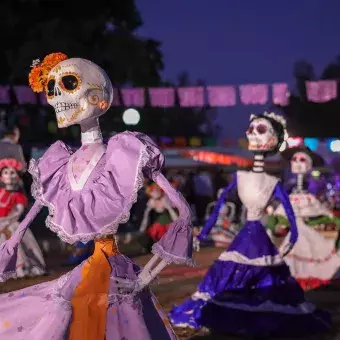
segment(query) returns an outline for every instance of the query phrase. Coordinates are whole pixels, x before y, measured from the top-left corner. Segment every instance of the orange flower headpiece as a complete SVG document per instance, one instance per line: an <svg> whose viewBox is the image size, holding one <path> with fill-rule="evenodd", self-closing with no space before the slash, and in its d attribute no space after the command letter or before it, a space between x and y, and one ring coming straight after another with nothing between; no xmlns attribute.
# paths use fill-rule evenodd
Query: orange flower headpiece
<svg viewBox="0 0 340 340"><path fill-rule="evenodd" d="M33 91L38 93L43 92L47 83L48 75L51 70L59 63L69 58L63 53L58 52L56 53L52 53L48 55L44 58L42 62L38 59L33 61L31 70L29 74L29 84Z"/></svg>
<svg viewBox="0 0 340 340"><path fill-rule="evenodd" d="M149 197L151 193L152 192L156 190L159 190L162 194L163 192L163 190L155 183L153 183L149 185L146 189L146 193Z"/></svg>
<svg viewBox="0 0 340 340"><path fill-rule="evenodd" d="M17 171L21 171L23 168L23 164L17 160L15 159L1 159L0 162L0 170L2 170L4 168L13 168Z"/></svg>

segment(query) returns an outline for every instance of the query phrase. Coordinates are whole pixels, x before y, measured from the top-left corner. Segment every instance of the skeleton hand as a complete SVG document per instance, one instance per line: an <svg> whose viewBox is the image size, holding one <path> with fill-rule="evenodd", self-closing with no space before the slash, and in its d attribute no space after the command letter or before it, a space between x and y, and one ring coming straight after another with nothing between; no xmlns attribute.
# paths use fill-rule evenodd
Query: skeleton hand
<svg viewBox="0 0 340 340"><path fill-rule="evenodd" d="M113 277L112 280L114 280L116 284L118 295L122 296L126 296L133 295L141 291L145 286L141 281L139 278L134 280L128 279L127 278Z"/></svg>
<svg viewBox="0 0 340 340"><path fill-rule="evenodd" d="M193 241L193 247L194 251L199 252L200 250L200 242L196 236L194 236Z"/></svg>

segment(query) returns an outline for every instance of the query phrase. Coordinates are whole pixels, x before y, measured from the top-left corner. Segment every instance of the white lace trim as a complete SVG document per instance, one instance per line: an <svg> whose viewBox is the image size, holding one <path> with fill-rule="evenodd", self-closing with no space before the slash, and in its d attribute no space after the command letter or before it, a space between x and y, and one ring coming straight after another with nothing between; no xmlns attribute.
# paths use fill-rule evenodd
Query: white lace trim
<svg viewBox="0 0 340 340"><path fill-rule="evenodd" d="M275 256L268 255L256 258L251 259L236 251L225 251L219 256L218 260L223 261L231 261L236 263L249 265L260 266L278 266L284 264L284 261L280 255L273 255Z"/></svg>
<svg viewBox="0 0 340 340"><path fill-rule="evenodd" d="M33 197L47 207L49 211L49 215L46 220L46 225L49 229L57 234L60 239L67 243L72 244L79 241L86 243L93 239L105 237L116 233L119 225L125 223L129 220L131 207L137 201L138 191L143 187L144 179L142 170L146 165L149 159L146 145L143 145L141 152L133 191L130 199L125 211L112 222L104 227L99 231L91 233L80 233L73 235L66 232L63 227L57 224L52 220L55 213L55 208L53 204L44 199L43 190L40 178L40 172L38 166L40 159L38 161L31 159L29 166L29 172L32 176L33 180L31 191Z"/></svg>

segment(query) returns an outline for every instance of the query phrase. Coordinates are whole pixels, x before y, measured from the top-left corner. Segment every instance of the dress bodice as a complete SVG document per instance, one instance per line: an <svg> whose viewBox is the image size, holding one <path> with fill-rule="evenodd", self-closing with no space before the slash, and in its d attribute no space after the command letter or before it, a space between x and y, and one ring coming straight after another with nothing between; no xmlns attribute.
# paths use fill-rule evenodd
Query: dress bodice
<svg viewBox="0 0 340 340"><path fill-rule="evenodd" d="M294 213L297 218L305 218L330 215L332 213L328 209L321 204L321 203L313 194L309 193L301 192L303 193L293 193L289 195L289 198L293 208ZM285 211L281 203L273 214L278 215L286 216Z"/></svg>
<svg viewBox="0 0 340 340"><path fill-rule="evenodd" d="M247 210L247 220L249 221L260 220L264 214L264 210L273 194L273 192L278 181L279 180L275 177L265 173L257 173L250 171L237 171L237 188L239 197L241 201Z"/></svg>
<svg viewBox="0 0 340 340"><path fill-rule="evenodd" d="M136 202L138 190L143 186L144 174L150 176L159 172L164 162L164 158L160 151L150 138L140 133L126 132L116 135L110 139L108 145L98 149L86 165L81 170L79 178L75 178L74 166L77 165L77 159L73 159L75 154L62 142L58 141L49 148L41 159L31 161L29 170L33 177L32 193L34 197L49 209L49 216L45 224L52 230L57 233L60 238L66 242L71 243L78 241L86 242L99 237L115 234L119 225L126 222L129 218L129 213L132 205Z"/></svg>

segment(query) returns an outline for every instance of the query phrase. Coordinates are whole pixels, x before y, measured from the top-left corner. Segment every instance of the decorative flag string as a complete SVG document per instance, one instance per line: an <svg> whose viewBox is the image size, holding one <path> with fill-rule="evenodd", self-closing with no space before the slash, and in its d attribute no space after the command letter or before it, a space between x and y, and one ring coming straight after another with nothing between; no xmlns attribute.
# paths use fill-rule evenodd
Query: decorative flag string
<svg viewBox="0 0 340 340"><path fill-rule="evenodd" d="M244 105L265 105L270 102L279 105L285 106L289 104L290 91L287 83L275 83L270 85L266 84L246 84L238 86L229 85L225 86L189 87L180 87L138 88L134 88L114 89L112 106L139 107L145 107L148 95L150 107L170 108L176 106L176 95L181 107L190 107L197 108L205 106L218 107L231 107L240 103ZM324 103L333 100L337 98L337 82L334 80L323 80L321 81L306 81L306 87L307 97L309 101L316 103ZM14 91L19 105L31 104L34 105L39 104L43 106L47 105L46 95L43 93L38 96L27 86L14 86ZM11 100L11 89L7 84L0 87L0 104L10 104Z"/></svg>

